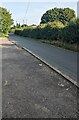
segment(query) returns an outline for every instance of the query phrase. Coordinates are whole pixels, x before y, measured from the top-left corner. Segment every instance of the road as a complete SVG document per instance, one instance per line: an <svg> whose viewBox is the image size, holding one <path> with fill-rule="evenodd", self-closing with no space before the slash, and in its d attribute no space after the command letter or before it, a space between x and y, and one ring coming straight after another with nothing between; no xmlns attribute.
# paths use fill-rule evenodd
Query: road
<svg viewBox="0 0 79 120"><path fill-rule="evenodd" d="M2 49L0 44L0 120L1 120L2 116ZM1 43L1 38L0 41Z"/></svg>
<svg viewBox="0 0 79 120"><path fill-rule="evenodd" d="M26 48L28 49L41 58L49 64L55 68L60 71L65 75L69 77L73 80L77 82L77 54L78 53L74 52L60 48L50 45L43 43L42 43L39 41L34 39L21 37L17 36L15 36L14 34L9 36L10 40L15 40L17 44L21 45L21 46Z"/></svg>
<svg viewBox="0 0 79 120"><path fill-rule="evenodd" d="M72 118L77 118L79 113L77 108L78 104L78 91L79 91L76 86L69 82L60 75L58 74L40 61L24 50L17 47L9 41L8 41L4 39L2 45L2 117L5 118L62 118L70 118L70 120L72 120Z"/></svg>

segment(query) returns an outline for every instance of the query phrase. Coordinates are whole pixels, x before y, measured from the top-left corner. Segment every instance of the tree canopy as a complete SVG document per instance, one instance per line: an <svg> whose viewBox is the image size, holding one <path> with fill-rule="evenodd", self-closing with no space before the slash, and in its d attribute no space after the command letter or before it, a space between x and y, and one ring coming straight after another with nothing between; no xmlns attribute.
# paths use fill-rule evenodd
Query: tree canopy
<svg viewBox="0 0 79 120"><path fill-rule="evenodd" d="M10 12L5 8L0 7L0 21L1 23L0 28L2 32L3 33L7 34L10 29L11 25L13 24L13 20Z"/></svg>
<svg viewBox="0 0 79 120"><path fill-rule="evenodd" d="M59 21L63 23L64 24L66 24L68 22L72 19L76 17L75 12L73 9L67 8L53 8L55 9L51 9L47 11L46 10L46 14L45 12L41 18L41 23L40 21L41 24L55 21Z"/></svg>

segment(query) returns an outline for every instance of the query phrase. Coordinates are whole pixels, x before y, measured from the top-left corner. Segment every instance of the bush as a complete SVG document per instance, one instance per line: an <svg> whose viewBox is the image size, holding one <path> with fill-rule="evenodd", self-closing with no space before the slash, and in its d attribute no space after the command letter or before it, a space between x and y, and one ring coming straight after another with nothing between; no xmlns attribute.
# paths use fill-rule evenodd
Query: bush
<svg viewBox="0 0 79 120"><path fill-rule="evenodd" d="M0 37L8 37L8 34L0 33Z"/></svg>
<svg viewBox="0 0 79 120"><path fill-rule="evenodd" d="M65 27L61 22L50 22L46 24L40 24L40 25L36 27L30 26L28 26L24 29L19 29L15 30L15 34L20 35L26 37L30 37L34 38L41 39L49 40L50 42L54 40L55 41L62 41L66 43L77 43L79 39L79 19L75 19L71 20Z"/></svg>
<svg viewBox="0 0 79 120"><path fill-rule="evenodd" d="M63 41L71 43L78 43L79 41L79 19L75 19L71 21L70 21L68 25L61 30L61 34L62 32L61 37L63 40Z"/></svg>
<svg viewBox="0 0 79 120"><path fill-rule="evenodd" d="M9 33L14 33L15 31L15 29L13 28L9 30Z"/></svg>

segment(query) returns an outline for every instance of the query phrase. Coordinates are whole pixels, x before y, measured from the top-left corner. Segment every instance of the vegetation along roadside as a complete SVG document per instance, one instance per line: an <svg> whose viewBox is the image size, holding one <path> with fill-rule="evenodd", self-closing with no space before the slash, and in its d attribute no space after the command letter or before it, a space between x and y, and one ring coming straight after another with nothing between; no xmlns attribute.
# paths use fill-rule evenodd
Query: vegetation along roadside
<svg viewBox="0 0 79 120"><path fill-rule="evenodd" d="M75 11L69 8L63 8L65 9L59 8L54 8L54 9L46 11L46 12L41 18L41 20L40 25L36 26L32 25L34 26L30 26L20 27L16 28L15 33L15 34L26 37L30 37L33 38L38 39L43 42L46 43L48 43L56 46L65 48L71 50L75 51L79 51L78 43L79 41L79 20L77 17L76 19Z"/></svg>
<svg viewBox="0 0 79 120"><path fill-rule="evenodd" d="M79 44L78 46L79 40L79 18L77 18L74 10L69 8L54 8L47 11L42 15L40 24L38 26L36 25L29 25L31 26L25 25L21 25L19 24L12 26L13 24L13 20L11 16L11 13L5 8L0 7L1 18L0 31L1 31L0 33L0 37L8 37L8 32L13 32L18 35L26 37L30 37L33 38L38 39L43 42L46 43L51 44L56 46L65 48L71 50L75 51L79 51Z"/></svg>

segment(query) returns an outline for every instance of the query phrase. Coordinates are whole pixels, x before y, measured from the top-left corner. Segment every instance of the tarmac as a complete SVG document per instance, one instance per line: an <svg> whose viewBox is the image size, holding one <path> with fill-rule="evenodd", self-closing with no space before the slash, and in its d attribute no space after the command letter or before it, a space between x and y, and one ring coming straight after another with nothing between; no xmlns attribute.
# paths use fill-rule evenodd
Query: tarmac
<svg viewBox="0 0 79 120"><path fill-rule="evenodd" d="M20 48L16 46L16 45L4 38L1 43L1 37L0 40L0 44L2 44L2 46L0 46L1 49L2 47L2 118L70 118L70 119L79 117L79 111L78 107L79 101L79 89L74 85L70 82L68 81L56 72L54 71L41 61L36 58L23 49Z"/></svg>

